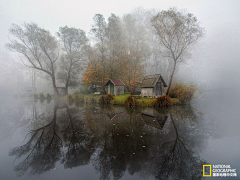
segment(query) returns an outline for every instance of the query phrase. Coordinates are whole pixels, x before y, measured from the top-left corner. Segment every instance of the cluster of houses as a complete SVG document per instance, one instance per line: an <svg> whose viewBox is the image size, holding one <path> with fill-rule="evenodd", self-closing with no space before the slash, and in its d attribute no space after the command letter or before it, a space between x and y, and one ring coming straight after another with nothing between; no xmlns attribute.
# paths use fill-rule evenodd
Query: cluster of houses
<svg viewBox="0 0 240 180"><path fill-rule="evenodd" d="M158 97L164 95L164 87L167 87L167 85L164 80L162 76L160 74L157 74L153 75L145 76L140 87L141 89L141 96L144 97ZM106 84L107 88L107 92L108 94L119 95L124 94L124 90L125 84L120 80L113 79L109 79L107 83ZM91 93L98 92L100 93L106 90L98 83L93 83L91 87L90 86L90 91Z"/></svg>

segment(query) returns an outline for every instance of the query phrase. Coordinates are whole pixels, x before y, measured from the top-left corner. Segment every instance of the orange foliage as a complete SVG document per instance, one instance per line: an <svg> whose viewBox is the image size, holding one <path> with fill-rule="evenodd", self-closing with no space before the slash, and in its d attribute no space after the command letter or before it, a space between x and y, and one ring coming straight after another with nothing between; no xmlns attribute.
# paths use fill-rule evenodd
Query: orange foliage
<svg viewBox="0 0 240 180"><path fill-rule="evenodd" d="M124 63L124 70L125 68L124 78L123 80L125 84L129 86L130 90L130 95L132 91L137 85L137 84L143 76L143 65L142 65L140 60L136 59L135 60L131 60L131 58L127 57Z"/></svg>
<svg viewBox="0 0 240 180"><path fill-rule="evenodd" d="M93 81L94 82L102 82L103 80L103 68L100 63L89 63L87 67L85 74L84 72L83 80L85 85L91 85ZM104 82L105 82L109 79L108 78L105 74Z"/></svg>

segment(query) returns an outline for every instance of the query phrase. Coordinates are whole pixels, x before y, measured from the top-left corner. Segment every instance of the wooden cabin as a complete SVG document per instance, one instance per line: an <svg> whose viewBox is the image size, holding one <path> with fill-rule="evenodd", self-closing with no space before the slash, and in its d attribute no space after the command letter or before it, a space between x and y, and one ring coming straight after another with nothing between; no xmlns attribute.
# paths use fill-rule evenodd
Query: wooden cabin
<svg viewBox="0 0 240 180"><path fill-rule="evenodd" d="M119 95L124 94L124 88L125 84L120 80L110 79L109 80L106 84L107 88L107 92L108 94Z"/></svg>
<svg viewBox="0 0 240 180"><path fill-rule="evenodd" d="M165 82L160 74L155 74L157 75L153 75L145 76L142 82L141 91L142 98L143 97L156 97L154 98L164 95L164 87L168 87L167 86Z"/></svg>

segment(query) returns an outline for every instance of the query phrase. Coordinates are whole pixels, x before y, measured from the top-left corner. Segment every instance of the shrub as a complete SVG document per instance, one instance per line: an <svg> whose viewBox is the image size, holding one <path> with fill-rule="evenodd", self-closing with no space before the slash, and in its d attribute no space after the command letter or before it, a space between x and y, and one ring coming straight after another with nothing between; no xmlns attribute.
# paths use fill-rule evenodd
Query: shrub
<svg viewBox="0 0 240 180"><path fill-rule="evenodd" d="M105 95L100 95L98 99L98 102L101 104L105 104L106 102L106 100Z"/></svg>
<svg viewBox="0 0 240 180"><path fill-rule="evenodd" d="M108 100L110 101L114 99L115 98L114 95L110 94L106 94L108 95L105 95Z"/></svg>
<svg viewBox="0 0 240 180"><path fill-rule="evenodd" d="M39 99L45 99L46 98L44 94L42 93L39 94Z"/></svg>
<svg viewBox="0 0 240 180"><path fill-rule="evenodd" d="M51 98L51 96L48 92L47 94L47 99L50 100Z"/></svg>
<svg viewBox="0 0 240 180"><path fill-rule="evenodd" d="M138 106L138 104L137 99L132 96L130 96L125 100L124 105L130 107L134 107Z"/></svg>
<svg viewBox="0 0 240 180"><path fill-rule="evenodd" d="M153 101L153 106L158 107L168 106L172 104L172 101L170 97L165 95L163 96L159 96L161 97L155 98L157 99Z"/></svg>
<svg viewBox="0 0 240 180"><path fill-rule="evenodd" d="M73 96L75 102L77 103L84 102L84 96L82 94L78 94Z"/></svg>
<svg viewBox="0 0 240 180"><path fill-rule="evenodd" d="M67 94L67 99L69 102L73 102L74 100L73 95L69 94L68 96Z"/></svg>
<svg viewBox="0 0 240 180"><path fill-rule="evenodd" d="M97 99L92 97L91 96L91 101L89 102L93 103L97 103Z"/></svg>
<svg viewBox="0 0 240 180"><path fill-rule="evenodd" d="M170 89L169 96L173 98L178 98L181 104L187 104L194 98L194 94L197 90L197 89L196 85L195 85L191 83L192 84L182 83L177 83Z"/></svg>
<svg viewBox="0 0 240 180"><path fill-rule="evenodd" d="M38 94L34 94L34 99L38 99Z"/></svg>
<svg viewBox="0 0 240 180"><path fill-rule="evenodd" d="M96 99L95 98L90 96L86 96L84 99L85 103L96 103Z"/></svg>
<svg viewBox="0 0 240 180"><path fill-rule="evenodd" d="M114 96L112 94L108 94L106 95L100 95L98 99L98 102L101 104L109 104L112 102L110 101L114 99Z"/></svg>

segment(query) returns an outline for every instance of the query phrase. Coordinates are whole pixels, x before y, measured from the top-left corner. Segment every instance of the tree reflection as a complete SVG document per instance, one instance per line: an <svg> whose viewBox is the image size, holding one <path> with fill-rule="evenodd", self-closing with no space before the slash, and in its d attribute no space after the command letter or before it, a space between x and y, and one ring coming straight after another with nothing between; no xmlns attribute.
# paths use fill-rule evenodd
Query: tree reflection
<svg viewBox="0 0 240 180"><path fill-rule="evenodd" d="M145 176L155 176L156 179L201 179L201 173L203 161L198 156L196 150L204 139L202 135L192 127L202 115L190 107L173 107L166 109L128 109L117 107L90 107L92 106L79 107L73 106L69 107L65 104L61 105L55 103L53 116L49 117L46 125L30 131L27 136L28 140L23 146L17 147L11 150L9 154L22 161L14 168L19 175L25 174L28 170L33 174L39 174L54 168L57 161L61 161L65 168L71 168L86 165L91 162L100 175L100 179L110 179L112 175L114 179L120 179L127 171L131 175L138 173Z"/></svg>
<svg viewBox="0 0 240 180"><path fill-rule="evenodd" d="M55 167L55 163L61 158L61 153L60 148L62 145L62 141L57 132L56 113L57 109L55 107L54 109L54 115L50 122L46 125L37 129L33 130L32 130L26 135L31 137L30 138L27 143L26 143L22 146L12 149L9 154L12 156L16 156L16 158L19 158L24 155L28 156L19 164L15 166L15 172L16 170L19 176L20 176L24 174L30 167L31 169L31 174L40 174L51 169Z"/></svg>
<svg viewBox="0 0 240 180"><path fill-rule="evenodd" d="M63 124L68 118L68 124L65 129L62 129L63 138L67 149L67 151L64 156L63 162L65 168L69 168L76 167L82 165L87 165L90 161L90 159L95 150L94 147L93 149L95 143L94 140L94 135L90 134L83 121L79 120L77 115L75 114L78 114L78 109L74 109L70 110L67 106L66 110L67 110L66 116L67 114L67 118L63 118Z"/></svg>

